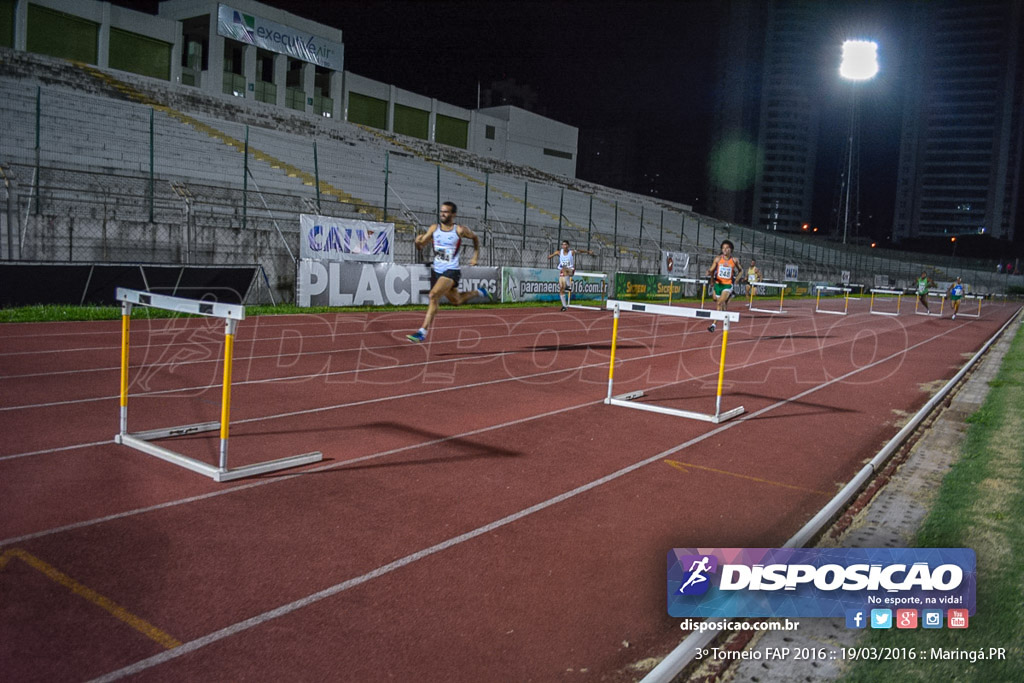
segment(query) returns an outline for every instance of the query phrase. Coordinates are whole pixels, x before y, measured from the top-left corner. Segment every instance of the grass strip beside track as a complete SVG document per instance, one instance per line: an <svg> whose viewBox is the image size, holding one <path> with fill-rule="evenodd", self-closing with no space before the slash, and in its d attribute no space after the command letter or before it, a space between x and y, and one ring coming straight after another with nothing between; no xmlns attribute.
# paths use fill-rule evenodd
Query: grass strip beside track
<svg viewBox="0 0 1024 683"><path fill-rule="evenodd" d="M1024 535L1024 410L1024 331L1019 329L982 407L967 420L970 424L960 458L943 480L936 503L915 538L916 547L970 547L977 553L977 611L965 630L934 629L900 630L868 630L857 646L912 648L923 654L915 660L857 661L842 680L857 681L899 680L904 681L1007 681L1024 679ZM985 659L936 660L932 650L984 653ZM990 648L1005 648L1006 659L989 659Z"/></svg>
<svg viewBox="0 0 1024 683"><path fill-rule="evenodd" d="M121 316L121 306L34 305L30 306L0 309L0 323L56 322L65 321L118 320ZM335 307L301 307L291 304L281 304L276 306L264 305L249 305L245 307L247 317L266 315L309 315L350 312L382 312L421 311L426 309L426 305ZM133 317L146 318L197 317L175 312L135 305L132 313ZM533 302L501 303L502 308L552 308L557 302ZM465 309L494 307L498 302L465 304L460 307ZM593 302L594 308L600 308L599 302ZM452 308L443 303L442 308ZM592 302L578 302L587 305Z"/></svg>

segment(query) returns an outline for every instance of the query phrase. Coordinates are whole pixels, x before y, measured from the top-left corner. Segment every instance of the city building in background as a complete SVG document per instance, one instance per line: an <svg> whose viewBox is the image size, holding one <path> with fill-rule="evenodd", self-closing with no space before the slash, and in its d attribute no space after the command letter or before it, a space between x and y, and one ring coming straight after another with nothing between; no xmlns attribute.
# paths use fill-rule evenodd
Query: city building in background
<svg viewBox="0 0 1024 683"><path fill-rule="evenodd" d="M893 233L894 241L942 236L983 235L1012 241L1019 218L1024 128L1024 56L1022 46L1024 27L1024 5L1017 0L1004 0L979 3L933 2L916 4L911 29L915 35L908 43L916 48L905 66L910 70L906 82Z"/></svg>
<svg viewBox="0 0 1024 683"><path fill-rule="evenodd" d="M709 214L769 231L798 232L811 216L817 154L822 84L817 58L823 4L798 0L755 3L740 1L724 3L716 104L716 127L709 169Z"/></svg>

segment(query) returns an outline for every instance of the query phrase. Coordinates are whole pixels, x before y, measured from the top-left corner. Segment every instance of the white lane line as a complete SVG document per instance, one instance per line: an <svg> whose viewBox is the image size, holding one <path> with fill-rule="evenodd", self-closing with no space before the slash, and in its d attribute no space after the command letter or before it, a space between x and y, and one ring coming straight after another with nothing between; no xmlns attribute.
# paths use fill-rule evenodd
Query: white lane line
<svg viewBox="0 0 1024 683"><path fill-rule="evenodd" d="M150 344L150 348L169 348L185 346L217 345L222 343L223 327L219 325L215 326L202 326L197 325L189 327L152 328L141 331L150 337L161 338L208 332L217 338L203 340L173 341L162 344ZM341 325L364 324L364 329L345 332L333 332L329 334L310 334L302 335L302 339L314 339L327 338L340 340L347 337L363 337L369 334L399 334L404 330L394 329L365 329L373 321L361 321L345 319L336 322L335 326ZM62 348L22 351L0 352L0 358L9 356L40 355L74 352L97 351L120 351L120 344L115 345L71 348ZM530 321L529 316L516 320L502 321L499 316L492 316L492 322L478 321L473 325L474 329L505 326L518 326ZM244 337L236 337L236 345L251 344L287 341L283 336L255 338ZM466 329L466 325L440 324L432 328L435 334L442 330L455 330ZM246 332L255 328L254 332L266 331L260 322L247 327ZM580 318L565 318L565 322L583 322ZM280 325L281 331L295 331L293 327ZM588 324L601 322L601 318L596 318ZM445 316L445 322L452 322L451 316ZM133 321L133 333L138 332L135 327L137 321ZM536 313L535 315L550 315L550 313ZM65 336L75 337L75 333L69 333ZM120 337L120 329L115 333ZM544 324L552 322L545 319Z"/></svg>
<svg viewBox="0 0 1024 683"><path fill-rule="evenodd" d="M336 469L401 453L432 446L497 430L560 414L601 403L600 399L537 414L448 436L377 452L342 461L333 462L292 473L266 478L198 495L61 526L0 540L0 547L2 547L56 534L180 505L204 500L249 489L286 481L309 474ZM105 445L113 441L93 444L82 444L81 446ZM75 448L80 446L66 447Z"/></svg>
<svg viewBox="0 0 1024 683"><path fill-rule="evenodd" d="M326 378L352 374L396 370L469 360L483 360L529 352L529 348L512 351L495 352L484 356L465 356L383 367L358 368L324 373L320 372L252 380L233 381L232 386L241 386L277 382L288 382L312 379L321 377ZM52 407L118 399L120 395L106 395L106 396L82 398L59 401L0 407L0 412ZM143 394L130 394L129 398L137 398L197 392L219 386L215 383L201 386L192 386L148 392ZM627 338L623 341L641 341L665 336L664 323L655 318L654 333L645 336ZM858 326L862 323L852 320L842 320L828 329L834 329L838 327ZM408 344L393 346L373 347L366 349L352 349L347 351L373 351L381 349L400 348L408 348ZM763 331L762 336L745 339L734 339L734 344L746 344L762 341ZM689 352L705 350L714 345L713 341L707 346L675 350L674 352ZM696 335L700 338L706 338L702 329L683 332L680 336ZM460 339L437 342L439 344L459 344L465 341ZM199 361L176 364L172 363L166 364L184 367L206 361ZM502 338L511 338L513 335L497 335L476 340ZM645 329L652 325L632 326L627 329ZM515 336L537 336L533 331ZM812 325L810 330L818 330L817 325ZM240 363L247 358L235 358ZM576 369L582 369L589 366L580 366ZM143 366L148 368L161 366ZM660 324L663 329L656 328ZM219 362L218 358L211 362Z"/></svg>
<svg viewBox="0 0 1024 683"><path fill-rule="evenodd" d="M932 341L951 332L947 330L908 348L799 393L789 398L780 400L748 415L726 423L704 434L604 476L467 532L415 552L356 577L351 578L299 599L233 624L183 644L176 648L142 660L94 679L94 683L115 681L151 668L286 615L407 566L415 562L479 537L611 482L705 440L778 408L801 399L824 388L898 357L907 351Z"/></svg>
<svg viewBox="0 0 1024 683"><path fill-rule="evenodd" d="M512 377L410 393L387 396L284 413L275 414L232 421L233 425L256 422L341 409L355 406L416 397L441 392L511 381L527 380L550 375L596 368L603 368L607 365L603 362L587 365L546 371L529 375L519 375ZM855 338L795 352L786 356L777 356L739 366L735 370L739 370L808 353L818 353L828 348L856 342ZM686 352L705 351L709 346L686 349L673 349L664 352L631 358L618 358L617 363L622 364L641 361ZM47 449L0 456L0 461L50 453L56 450L68 450L78 447L74 445L53 449ZM701 375L649 388L650 391L685 382L715 376L715 372ZM184 390L177 389L160 392L154 392L145 396L180 392ZM654 335L629 339L628 341L636 341L658 337L657 330ZM758 343L761 339L753 338L748 340L740 340L733 343ZM115 400L118 396L110 396L103 399L81 399L78 401ZM467 357L442 361L429 361L422 364L440 363L466 359ZM90 446L105 442L92 442L80 446ZM276 379L255 381L253 383L282 380ZM519 352L499 352L499 356ZM354 371L343 371L335 374L344 374Z"/></svg>

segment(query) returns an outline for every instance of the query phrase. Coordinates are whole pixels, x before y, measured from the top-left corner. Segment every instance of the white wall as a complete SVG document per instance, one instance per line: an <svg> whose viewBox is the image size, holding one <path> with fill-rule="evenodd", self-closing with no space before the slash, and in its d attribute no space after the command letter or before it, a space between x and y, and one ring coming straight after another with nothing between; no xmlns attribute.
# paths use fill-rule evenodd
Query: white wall
<svg viewBox="0 0 1024 683"><path fill-rule="evenodd" d="M575 177L578 152L578 129L574 127L513 106L504 106L480 109L478 114L505 121L507 128L504 158L512 163L528 165L552 173L569 177ZM571 159L544 154L544 148L571 154ZM492 141L478 140L478 144ZM476 153L484 154L473 148Z"/></svg>

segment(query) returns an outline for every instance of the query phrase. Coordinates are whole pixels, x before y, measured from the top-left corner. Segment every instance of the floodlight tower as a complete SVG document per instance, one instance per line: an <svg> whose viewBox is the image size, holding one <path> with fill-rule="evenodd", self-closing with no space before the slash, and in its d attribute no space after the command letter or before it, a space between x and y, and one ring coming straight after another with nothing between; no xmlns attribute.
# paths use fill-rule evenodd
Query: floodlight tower
<svg viewBox="0 0 1024 683"><path fill-rule="evenodd" d="M877 58L877 42L861 40L846 40L842 46L842 59L839 71L841 77L854 83L866 81L874 77L879 70ZM850 214L851 195L857 196L853 189L854 184L859 185L859 150L856 139L858 128L857 122L856 91L855 86L851 91L851 106L846 159L846 169L843 226L843 244L847 243ZM859 210L856 205L853 210Z"/></svg>

